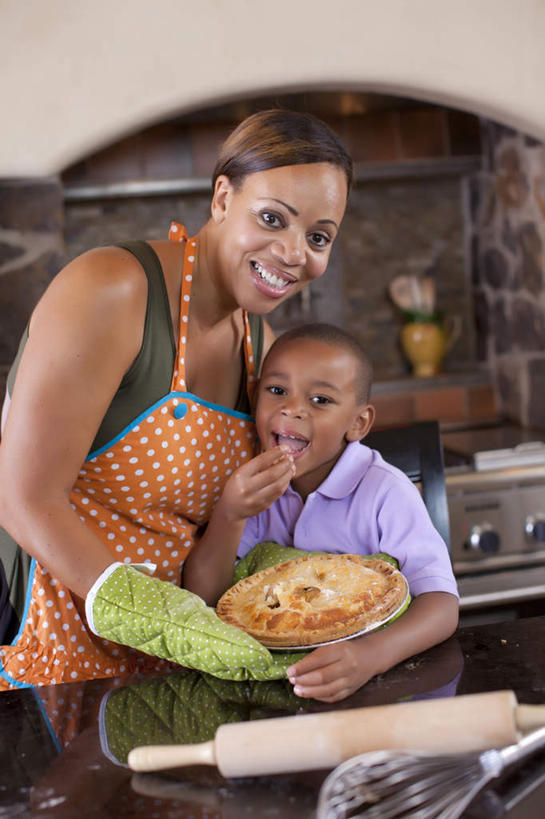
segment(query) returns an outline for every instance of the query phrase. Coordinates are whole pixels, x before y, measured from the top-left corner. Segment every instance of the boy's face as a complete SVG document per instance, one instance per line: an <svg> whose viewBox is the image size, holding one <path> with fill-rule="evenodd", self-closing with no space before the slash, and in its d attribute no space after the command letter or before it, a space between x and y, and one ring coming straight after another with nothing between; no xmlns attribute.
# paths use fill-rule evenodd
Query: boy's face
<svg viewBox="0 0 545 819"><path fill-rule="evenodd" d="M259 383L256 412L257 431L264 450L280 445L289 447L297 470L291 485L304 497L317 488L329 473L349 441L359 440L367 433L374 419L374 411L371 406L357 401L356 386L357 362L353 353L341 347L313 339L306 338L280 343L266 359Z"/></svg>

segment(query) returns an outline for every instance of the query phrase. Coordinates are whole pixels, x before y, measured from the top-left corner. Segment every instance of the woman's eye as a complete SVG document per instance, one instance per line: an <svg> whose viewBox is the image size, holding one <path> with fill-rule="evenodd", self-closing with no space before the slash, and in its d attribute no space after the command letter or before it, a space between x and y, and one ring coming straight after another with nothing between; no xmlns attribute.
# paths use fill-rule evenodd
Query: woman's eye
<svg viewBox="0 0 545 819"><path fill-rule="evenodd" d="M267 226L272 227L283 227L284 225L283 221L280 216L274 213L265 211L261 213L261 217Z"/></svg>
<svg viewBox="0 0 545 819"><path fill-rule="evenodd" d="M310 242L315 246L321 248L326 248L331 242L331 237L326 234L315 232L310 235Z"/></svg>

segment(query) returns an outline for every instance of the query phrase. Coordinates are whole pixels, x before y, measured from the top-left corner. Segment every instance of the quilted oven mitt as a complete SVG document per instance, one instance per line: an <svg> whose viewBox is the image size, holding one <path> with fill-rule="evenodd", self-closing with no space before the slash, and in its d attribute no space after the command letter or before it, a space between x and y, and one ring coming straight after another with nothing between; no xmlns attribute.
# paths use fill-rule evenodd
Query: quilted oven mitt
<svg viewBox="0 0 545 819"><path fill-rule="evenodd" d="M212 739L221 724L294 713L309 702L296 697L287 681L258 682L254 681L236 682L221 680L190 670L136 683L124 688L110 691L103 700L100 713L100 731L102 747L105 754L116 762L126 763L129 751L134 747L142 745L198 743Z"/></svg>
<svg viewBox="0 0 545 819"><path fill-rule="evenodd" d="M297 654L273 655L255 639L241 630L220 620L213 609L207 606L200 597L173 584L148 575L149 567L116 563L109 567L94 584L86 599L86 615L91 630L100 637L137 649L152 656L158 657L229 680L270 680L285 677L286 668L298 659Z"/></svg>

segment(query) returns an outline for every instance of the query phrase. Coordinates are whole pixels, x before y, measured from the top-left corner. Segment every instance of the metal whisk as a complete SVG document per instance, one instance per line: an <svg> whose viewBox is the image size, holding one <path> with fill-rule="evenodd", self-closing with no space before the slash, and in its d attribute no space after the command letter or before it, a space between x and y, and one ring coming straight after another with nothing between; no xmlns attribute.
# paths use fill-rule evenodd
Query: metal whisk
<svg viewBox="0 0 545 819"><path fill-rule="evenodd" d="M360 817L367 819L393 819L397 817L417 817L421 819L457 819L488 782L497 777L508 767L520 761L545 746L545 727L521 738L518 743L501 749L469 754L436 755L424 752L398 751L377 751L361 754L339 765L325 780L320 791L316 819L344 819Z"/></svg>

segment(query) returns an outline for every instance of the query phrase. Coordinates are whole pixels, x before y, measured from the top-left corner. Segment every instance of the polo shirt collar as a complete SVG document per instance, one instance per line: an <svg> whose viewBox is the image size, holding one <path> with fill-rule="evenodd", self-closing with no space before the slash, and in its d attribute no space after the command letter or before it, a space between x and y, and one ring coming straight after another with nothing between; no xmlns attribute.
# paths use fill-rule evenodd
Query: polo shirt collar
<svg viewBox="0 0 545 819"><path fill-rule="evenodd" d="M334 499L341 499L352 493L367 471L373 460L373 453L370 448L357 441L348 444L332 471L316 491L322 495Z"/></svg>

